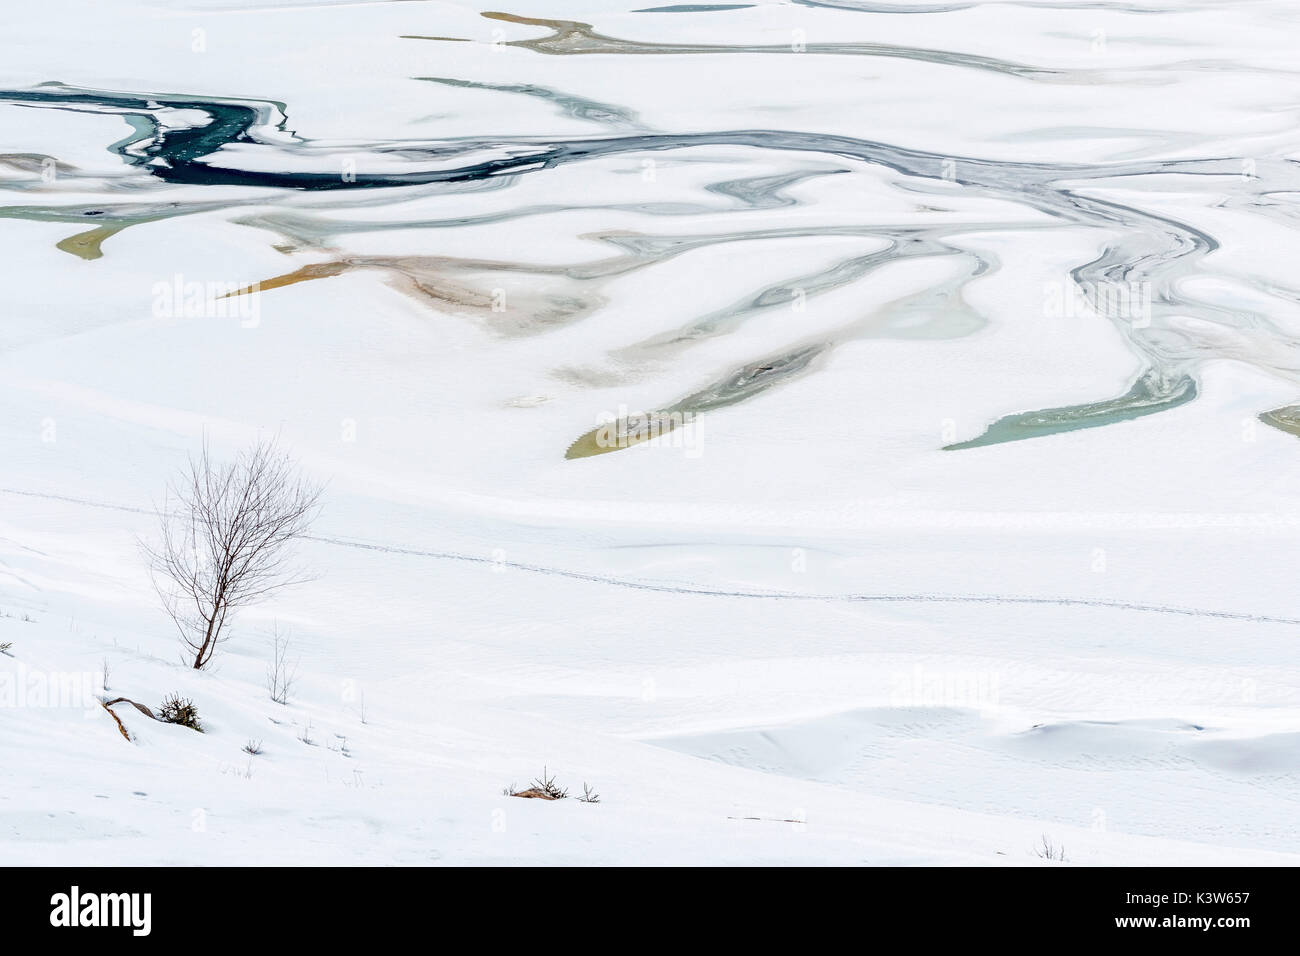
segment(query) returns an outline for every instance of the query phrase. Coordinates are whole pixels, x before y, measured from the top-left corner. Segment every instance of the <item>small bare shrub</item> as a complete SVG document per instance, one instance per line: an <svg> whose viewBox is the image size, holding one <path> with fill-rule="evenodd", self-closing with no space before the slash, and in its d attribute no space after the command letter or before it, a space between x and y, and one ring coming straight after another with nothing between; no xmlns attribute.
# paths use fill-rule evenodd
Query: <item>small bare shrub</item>
<svg viewBox="0 0 1300 956"><path fill-rule="evenodd" d="M172 694L165 698L158 711L157 718L165 722L182 725L201 732L202 729L196 707L190 699L181 697L176 694Z"/></svg>
<svg viewBox="0 0 1300 956"><path fill-rule="evenodd" d="M547 768L545 767L540 778L534 780L532 786L524 790L515 790L513 785L505 791L506 795L525 798L551 800L565 799L568 795L568 791L556 785L554 776L547 775Z"/></svg>
<svg viewBox="0 0 1300 956"><path fill-rule="evenodd" d="M286 635L282 635L277 622L273 634L272 658L267 670L267 687L270 697L273 701L282 705L286 704L289 696L297 680L297 662L290 664L287 658L289 646L289 641Z"/></svg>
<svg viewBox="0 0 1300 956"><path fill-rule="evenodd" d="M223 766L220 771L223 775L229 774L244 779L252 779L253 775L253 771L251 759L249 759L244 770L232 765L228 767Z"/></svg>
<svg viewBox="0 0 1300 956"><path fill-rule="evenodd" d="M1041 838L1041 844L1033 850L1035 855L1041 859L1052 860L1060 862L1068 862L1063 845L1055 845L1045 833Z"/></svg>
<svg viewBox="0 0 1300 956"><path fill-rule="evenodd" d="M578 798L579 802L595 804L600 802L600 795L596 792L584 781L583 786L583 796Z"/></svg>
<svg viewBox="0 0 1300 956"><path fill-rule="evenodd" d="M243 751L251 755L259 755L263 753L262 746L262 740L250 738L243 748Z"/></svg>

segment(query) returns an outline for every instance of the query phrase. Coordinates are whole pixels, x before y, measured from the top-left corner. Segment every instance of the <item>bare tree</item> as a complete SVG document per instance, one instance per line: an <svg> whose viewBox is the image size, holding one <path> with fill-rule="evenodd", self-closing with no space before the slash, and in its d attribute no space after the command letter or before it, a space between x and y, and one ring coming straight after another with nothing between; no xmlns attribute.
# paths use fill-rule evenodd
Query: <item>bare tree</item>
<svg viewBox="0 0 1300 956"><path fill-rule="evenodd" d="M264 598L277 589L307 579L289 564L289 544L304 535L318 512L322 488L304 478L295 462L272 441L260 441L228 464L215 463L205 440L199 458L193 458L171 487L168 501L162 510L160 543L144 545L160 600L179 632L194 669L203 669L226 636L225 628L235 611Z"/></svg>

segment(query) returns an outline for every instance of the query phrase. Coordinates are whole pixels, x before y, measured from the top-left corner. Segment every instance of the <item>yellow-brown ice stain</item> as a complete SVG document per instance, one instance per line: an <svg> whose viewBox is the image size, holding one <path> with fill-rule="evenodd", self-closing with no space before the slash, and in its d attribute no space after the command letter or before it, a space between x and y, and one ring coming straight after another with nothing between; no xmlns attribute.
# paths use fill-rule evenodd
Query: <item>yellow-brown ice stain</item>
<svg viewBox="0 0 1300 956"><path fill-rule="evenodd" d="M88 261L101 258L103 254L101 247L103 242L123 229L125 225L105 225L73 235L57 243L56 248Z"/></svg>

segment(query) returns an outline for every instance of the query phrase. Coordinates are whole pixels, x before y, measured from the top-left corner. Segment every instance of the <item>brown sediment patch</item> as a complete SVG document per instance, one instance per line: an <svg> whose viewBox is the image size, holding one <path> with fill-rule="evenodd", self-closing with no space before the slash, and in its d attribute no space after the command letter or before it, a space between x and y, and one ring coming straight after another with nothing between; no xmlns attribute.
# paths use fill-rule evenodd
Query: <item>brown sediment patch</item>
<svg viewBox="0 0 1300 956"><path fill-rule="evenodd" d="M634 446L667 434L679 426L691 423L702 413L738 404L805 373L815 358L834 347L832 340L801 345L786 353L746 364L708 386L677 401L660 411L628 415L614 421L604 423L573 442L566 451L565 459L589 457Z"/></svg>
<svg viewBox="0 0 1300 956"><path fill-rule="evenodd" d="M521 25L544 27L552 31L549 35L535 38L507 41L500 45L528 49L538 53L553 55L610 54L688 54L738 52L773 52L782 53L799 52L790 44L751 47L708 44L682 44L647 42L621 39L596 32L592 24L579 21L531 17L499 11L486 11L481 13L484 18ZM402 35L401 39L416 39L449 42L473 42L465 38L418 35Z"/></svg>
<svg viewBox="0 0 1300 956"><path fill-rule="evenodd" d="M351 256L308 266L231 292L227 296L251 294L360 269L380 270L395 289L441 311L476 313L493 332L512 336L536 334L586 316L596 311L606 301L602 296L576 287L585 280L571 278L557 268L524 266L513 263L417 256Z"/></svg>
<svg viewBox="0 0 1300 956"><path fill-rule="evenodd" d="M0 218L40 222L74 223L83 230L57 243L55 248L86 260L102 258L101 243L127 228L199 212L227 208L231 201L182 203L175 202L113 202L102 205L85 204L49 206L30 205L0 206ZM93 223L94 228L85 229Z"/></svg>
<svg viewBox="0 0 1300 956"><path fill-rule="evenodd" d="M94 260L102 257L101 243L125 228L125 224L102 226L71 236L57 243L55 248L77 256L88 261Z"/></svg>
<svg viewBox="0 0 1300 956"><path fill-rule="evenodd" d="M535 334L570 323L593 313L606 301L603 297L579 286L584 281L567 276L562 268L527 266L519 263L484 260L462 260L443 257L402 256L398 257L353 257L346 261L359 268L376 268L389 272L389 282L397 289L442 311L466 311L477 314L489 329L503 335L515 336Z"/></svg>
<svg viewBox="0 0 1300 956"><path fill-rule="evenodd" d="M590 457L624 449L668 434L684 422L681 414L664 413L659 415L620 418L613 422L603 424L581 436L569 446L565 454L566 460Z"/></svg>
<svg viewBox="0 0 1300 956"><path fill-rule="evenodd" d="M292 272L280 275L231 292L218 298L225 298L240 295L253 294L302 282L339 275L348 268L348 263L341 261L310 264Z"/></svg>
<svg viewBox="0 0 1300 956"><path fill-rule="evenodd" d="M1055 70L970 54L869 42L826 42L728 45L722 44L668 43L627 40L598 33L591 24L578 21L537 18L497 11L481 12L484 18L522 25L546 27L552 31L549 35L528 39L507 41L500 45L528 49L538 53L556 55L605 54L694 54L749 53L801 55L807 53L893 57L960 66L1037 79L1069 78L1095 75L1086 71ZM469 42L466 38L420 35L401 35L401 39L411 39L450 42Z"/></svg>
<svg viewBox="0 0 1300 956"><path fill-rule="evenodd" d="M448 279L437 271L411 262L394 261L387 263L373 263L372 267L390 270L389 280L393 287L416 299L430 300L436 305L444 305L475 310L492 309L494 299L492 292L484 292Z"/></svg>

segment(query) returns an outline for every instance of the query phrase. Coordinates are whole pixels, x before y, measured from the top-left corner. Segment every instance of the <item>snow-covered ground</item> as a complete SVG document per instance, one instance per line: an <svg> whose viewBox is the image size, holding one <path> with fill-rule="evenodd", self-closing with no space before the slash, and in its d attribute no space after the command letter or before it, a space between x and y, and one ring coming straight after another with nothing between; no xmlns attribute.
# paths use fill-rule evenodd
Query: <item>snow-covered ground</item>
<svg viewBox="0 0 1300 956"><path fill-rule="evenodd" d="M1295 600L1300 458L1296 405L1300 288L1294 283L1299 15L1283 0L1212 4L758 2L705 11L598 0L519 4L506 19L465 3L50 3L27 12L0 60L0 646L0 864L816 863L1041 865L1044 838L1075 864L1300 863L1300 609ZM138 545L155 535L166 483L205 437L223 458L274 434L326 488L323 513L297 554L314 579L239 615L209 671L186 668ZM626 412L674 409L689 423L656 442L579 459L565 453L585 433ZM146 151L169 131L213 130L231 105L252 109L246 135L197 155ZM196 701L206 732L157 723L119 704L129 743L96 697L156 703L173 691ZM290 638L300 681L286 706L270 701L264 682L275 628ZM591 783L601 803L513 799L545 766L575 796ZM262 291L185 310L169 291L193 283L230 290L261 282ZM1072 277L1136 294L1111 313L1075 301ZM1120 400L1149 371L1155 399ZM270 284L314 265L320 277Z"/></svg>

